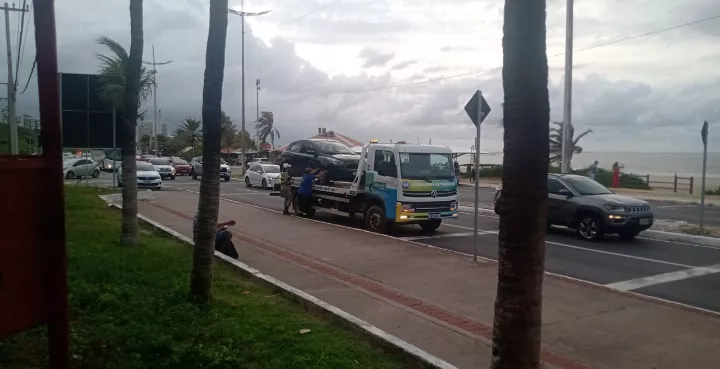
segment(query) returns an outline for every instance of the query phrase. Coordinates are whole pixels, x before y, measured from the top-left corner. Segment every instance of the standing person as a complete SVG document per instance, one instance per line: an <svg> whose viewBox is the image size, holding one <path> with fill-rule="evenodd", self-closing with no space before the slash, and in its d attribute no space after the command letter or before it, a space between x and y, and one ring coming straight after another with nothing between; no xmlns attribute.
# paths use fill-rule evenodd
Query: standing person
<svg viewBox="0 0 720 369"><path fill-rule="evenodd" d="M312 204L312 188L314 181L318 178L317 174L320 168L313 170L309 167L305 169L300 186L299 187L296 194L298 197L298 207L300 212L305 214L309 214L311 210Z"/></svg>
<svg viewBox="0 0 720 369"><path fill-rule="evenodd" d="M473 164L471 171L470 183L474 183L476 175L476 169L474 165Z"/></svg>
<svg viewBox="0 0 720 369"><path fill-rule="evenodd" d="M290 215L289 209L292 204L293 200L293 196L291 184L292 184L292 178L289 173L289 169L291 166L289 163L282 164L283 170L281 174L281 195L284 199L283 215Z"/></svg>
<svg viewBox="0 0 720 369"><path fill-rule="evenodd" d="M612 177L612 186L610 186L615 188L620 187L620 178L621 172L620 172L624 167L623 165L618 163L619 162L615 162L612 167L612 172L613 170Z"/></svg>
<svg viewBox="0 0 720 369"><path fill-rule="evenodd" d="M459 181L461 172L459 163L456 159L454 162L454 169L457 183L459 184Z"/></svg>
<svg viewBox="0 0 720 369"><path fill-rule="evenodd" d="M597 173L598 167L599 162L596 159L593 164L588 167L587 176L591 179L595 180L595 178Z"/></svg>

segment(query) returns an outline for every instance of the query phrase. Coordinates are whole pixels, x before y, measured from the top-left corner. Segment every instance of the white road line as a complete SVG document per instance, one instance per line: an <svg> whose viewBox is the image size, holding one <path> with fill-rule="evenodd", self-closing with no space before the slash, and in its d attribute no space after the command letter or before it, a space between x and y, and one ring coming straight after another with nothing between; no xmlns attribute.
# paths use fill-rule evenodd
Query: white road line
<svg viewBox="0 0 720 369"><path fill-rule="evenodd" d="M266 195L270 196L268 194L264 194L260 192L240 192L238 193L223 193L219 195L222 196L229 196L248 195Z"/></svg>
<svg viewBox="0 0 720 369"><path fill-rule="evenodd" d="M698 205L689 205L685 204L687 205L667 205L657 206L657 208L676 208L691 207L695 207Z"/></svg>
<svg viewBox="0 0 720 369"><path fill-rule="evenodd" d="M697 267L656 275L630 280L612 283L605 285L606 287L622 291L627 291L636 290L645 287L672 282L710 274L720 273L720 264L716 264L702 267Z"/></svg>
<svg viewBox="0 0 720 369"><path fill-rule="evenodd" d="M452 224L444 223L442 223L442 226L464 229L469 230L475 230L471 227L461 226ZM497 234L500 232L497 230L484 230L478 229L478 234Z"/></svg>
<svg viewBox="0 0 720 369"><path fill-rule="evenodd" d="M417 240L432 239L443 238L462 237L471 236L475 233L471 232L461 232L457 233L450 233L434 235L422 236L397 237L404 240L410 240L412 241ZM482 234L486 232L479 231L478 234Z"/></svg>
<svg viewBox="0 0 720 369"><path fill-rule="evenodd" d="M546 240L546 243L562 247L603 254L616 256L645 261L668 265L676 266L686 268L695 268L695 266L670 262L661 260L647 258L625 254L582 247L551 241Z"/></svg>

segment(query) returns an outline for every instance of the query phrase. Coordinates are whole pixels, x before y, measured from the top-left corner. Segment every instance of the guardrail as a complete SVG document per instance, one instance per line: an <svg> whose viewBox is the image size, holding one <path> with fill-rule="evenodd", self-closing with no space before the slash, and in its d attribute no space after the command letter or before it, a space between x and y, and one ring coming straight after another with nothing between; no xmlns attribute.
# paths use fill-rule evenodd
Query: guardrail
<svg viewBox="0 0 720 369"><path fill-rule="evenodd" d="M689 194L693 195L694 181L694 177L679 177L676 172L674 175L673 181L651 181L651 177L649 174L645 176L647 184L653 189L662 189L673 190L673 192L677 193L680 186L682 191L688 188Z"/></svg>

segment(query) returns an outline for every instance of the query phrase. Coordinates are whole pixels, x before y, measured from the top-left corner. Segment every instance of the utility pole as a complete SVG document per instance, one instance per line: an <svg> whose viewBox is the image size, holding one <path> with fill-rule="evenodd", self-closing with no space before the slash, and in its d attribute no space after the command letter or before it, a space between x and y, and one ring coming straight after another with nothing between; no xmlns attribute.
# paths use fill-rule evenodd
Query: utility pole
<svg viewBox="0 0 720 369"><path fill-rule="evenodd" d="M258 148L260 148L260 143L259 132L257 128L257 124L259 121L260 116L259 111L259 101L260 83L260 79L256 79L256 130L255 134Z"/></svg>
<svg viewBox="0 0 720 369"><path fill-rule="evenodd" d="M574 21L573 16L574 0L567 0L566 11L566 36L565 65L564 100L563 121L561 139L561 173L568 173L570 169L568 163L570 155L569 150L569 134L571 123L572 101L572 80L573 58L573 25Z"/></svg>
<svg viewBox="0 0 720 369"><path fill-rule="evenodd" d="M5 14L5 23L6 35L7 53L8 75L7 87L8 103L8 118L10 130L10 137L11 155L19 155L19 146L18 135L15 106L16 102L16 86L14 81L12 59L10 28L9 12L13 11L22 12L28 12L29 10L27 6L24 8L16 8L15 6L9 7L7 1L2 8Z"/></svg>
<svg viewBox="0 0 720 369"><path fill-rule="evenodd" d="M157 125L158 121L157 96L157 73L156 66L161 65L166 65L172 63L172 60L163 62L156 62L154 43L152 46L152 62L143 61L143 63L148 65L152 65L153 69L153 89L154 111L154 118L152 130L154 141L154 145L155 155L158 155L158 141L157 137L158 129Z"/></svg>
<svg viewBox="0 0 720 369"><path fill-rule="evenodd" d="M242 100L241 107L242 105L241 144L241 153L242 157L241 164L241 174L245 175L246 151L246 142L244 138L244 135L246 131L245 124L246 119L245 116L245 75L244 40L245 30L244 25L246 16L258 16L266 14L270 12L270 10L259 12L244 12L244 1L241 1L241 11L229 9L230 13L241 17L242 24L241 25L241 50L242 60L241 58L242 82L241 86L242 94Z"/></svg>

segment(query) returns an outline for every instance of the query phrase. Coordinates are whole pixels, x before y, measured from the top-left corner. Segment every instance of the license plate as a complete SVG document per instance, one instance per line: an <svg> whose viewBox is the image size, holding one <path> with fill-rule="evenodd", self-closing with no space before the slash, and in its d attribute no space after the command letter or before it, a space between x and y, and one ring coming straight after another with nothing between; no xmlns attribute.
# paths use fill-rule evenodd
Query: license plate
<svg viewBox="0 0 720 369"><path fill-rule="evenodd" d="M429 214L428 215L428 219L440 219L441 217L442 216L438 213L431 213Z"/></svg>
<svg viewBox="0 0 720 369"><path fill-rule="evenodd" d="M649 225L650 223L650 219L644 218L646 219L640 219L639 222L640 225Z"/></svg>
<svg viewBox="0 0 720 369"><path fill-rule="evenodd" d="M144 180L146 181L142 181L142 183L150 184L154 182L150 180Z"/></svg>

